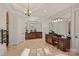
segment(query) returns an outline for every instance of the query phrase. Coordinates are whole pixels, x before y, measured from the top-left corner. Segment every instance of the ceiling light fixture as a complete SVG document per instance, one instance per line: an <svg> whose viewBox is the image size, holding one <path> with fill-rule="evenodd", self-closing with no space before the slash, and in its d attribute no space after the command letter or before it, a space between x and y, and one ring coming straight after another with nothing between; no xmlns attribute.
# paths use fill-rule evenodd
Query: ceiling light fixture
<svg viewBox="0 0 79 59"><path fill-rule="evenodd" d="M25 15L30 16L31 14L31 12L29 6L29 0L27 4L28 7L29 8L24 11Z"/></svg>

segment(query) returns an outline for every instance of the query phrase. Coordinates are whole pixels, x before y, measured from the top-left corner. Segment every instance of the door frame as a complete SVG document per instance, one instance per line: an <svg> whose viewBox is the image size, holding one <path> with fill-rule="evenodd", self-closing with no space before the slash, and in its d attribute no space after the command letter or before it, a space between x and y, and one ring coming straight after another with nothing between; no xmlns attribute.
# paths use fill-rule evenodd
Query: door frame
<svg viewBox="0 0 79 59"><path fill-rule="evenodd" d="M77 39L76 32L76 14L79 10L79 8L75 8L77 9L73 9L72 14L72 16L73 14L72 19L74 23L73 24L73 28L70 28L74 31L73 34L72 41L74 41L74 51L78 51L77 52L79 51L77 48L77 42L76 44L78 37ZM73 45L73 44L72 43L72 45Z"/></svg>
<svg viewBox="0 0 79 59"><path fill-rule="evenodd" d="M6 33L7 31L6 36L6 45L8 48L9 42L9 14L7 10L6 15Z"/></svg>

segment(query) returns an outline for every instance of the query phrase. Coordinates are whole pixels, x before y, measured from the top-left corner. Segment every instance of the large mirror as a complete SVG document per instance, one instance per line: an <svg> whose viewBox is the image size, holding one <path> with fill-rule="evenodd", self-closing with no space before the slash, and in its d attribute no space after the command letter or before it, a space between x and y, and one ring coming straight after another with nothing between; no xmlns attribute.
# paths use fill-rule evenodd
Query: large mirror
<svg viewBox="0 0 79 59"><path fill-rule="evenodd" d="M66 18L56 18L55 20L51 20L49 23L49 33L52 33L53 32L60 35L66 36L70 35L71 30L70 32L71 28L70 30L71 25L71 21L70 21Z"/></svg>
<svg viewBox="0 0 79 59"><path fill-rule="evenodd" d="M25 26L26 31L31 32L42 32L42 26L41 22L37 21L30 21L26 22L26 28Z"/></svg>

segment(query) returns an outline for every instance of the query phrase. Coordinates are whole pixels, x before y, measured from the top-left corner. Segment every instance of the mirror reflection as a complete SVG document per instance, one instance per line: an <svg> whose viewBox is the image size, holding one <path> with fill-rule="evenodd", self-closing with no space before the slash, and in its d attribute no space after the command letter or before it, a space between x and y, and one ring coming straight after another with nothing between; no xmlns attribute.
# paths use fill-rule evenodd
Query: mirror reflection
<svg viewBox="0 0 79 59"><path fill-rule="evenodd" d="M53 33L63 36L69 36L70 34L70 29L71 25L70 27L71 23L71 22L66 19L62 18L57 18L55 19L50 21L49 24L49 33Z"/></svg>
<svg viewBox="0 0 79 59"><path fill-rule="evenodd" d="M38 21L31 21L27 22L26 26L25 30L26 28L26 31L31 32L42 32L42 24Z"/></svg>

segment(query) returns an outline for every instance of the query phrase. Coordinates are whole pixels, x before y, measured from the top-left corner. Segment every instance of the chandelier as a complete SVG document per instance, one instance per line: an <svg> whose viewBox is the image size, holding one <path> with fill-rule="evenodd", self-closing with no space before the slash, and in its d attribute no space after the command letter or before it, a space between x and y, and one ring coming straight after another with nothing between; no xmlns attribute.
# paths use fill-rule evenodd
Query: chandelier
<svg viewBox="0 0 79 59"><path fill-rule="evenodd" d="M29 7L29 3L26 4L28 4L28 8L24 11L25 15L30 16L31 14L30 8Z"/></svg>

